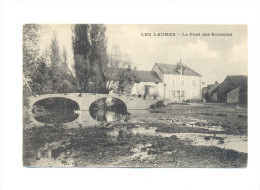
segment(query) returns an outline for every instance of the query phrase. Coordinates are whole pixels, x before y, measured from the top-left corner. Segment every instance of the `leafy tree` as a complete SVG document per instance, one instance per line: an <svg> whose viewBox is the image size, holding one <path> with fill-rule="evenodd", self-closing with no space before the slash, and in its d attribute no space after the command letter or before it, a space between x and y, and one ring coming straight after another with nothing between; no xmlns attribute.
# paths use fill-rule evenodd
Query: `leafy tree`
<svg viewBox="0 0 260 190"><path fill-rule="evenodd" d="M76 77L79 82L79 85L80 91L85 92L87 92L89 84L88 81L88 79L90 67L87 59L85 59L83 55L76 54L78 55L74 55L74 60L75 64L74 65L74 69L76 73Z"/></svg>
<svg viewBox="0 0 260 190"><path fill-rule="evenodd" d="M66 49L64 48L61 56L60 51L58 40L56 34L54 33L51 43L50 50L50 54L51 68L49 73L52 82L49 84L52 84L52 91L56 93L56 92L60 93L67 92L72 92L74 89L76 92L76 87L73 87L72 83L74 83L74 85L76 85L73 79L72 73L71 73L69 67L68 69L67 54Z"/></svg>
<svg viewBox="0 0 260 190"><path fill-rule="evenodd" d="M51 65L52 69L58 69L60 67L61 63L61 59L59 46L57 36L55 32L53 35L53 37L51 43L50 50L51 48L51 53L50 57L51 61Z"/></svg>
<svg viewBox="0 0 260 190"><path fill-rule="evenodd" d="M24 25L23 26L23 72L26 79L30 79L30 78L37 69L37 65L36 62L39 56L39 44L40 36L39 34L40 26L35 24L26 24Z"/></svg>
<svg viewBox="0 0 260 190"><path fill-rule="evenodd" d="M134 85L135 81L135 76L133 72L134 71L130 69L132 68L126 68L128 69L124 69L120 70L119 75L119 79L117 88L115 89L117 94L122 94L129 95L131 93L133 85Z"/></svg>
<svg viewBox="0 0 260 190"><path fill-rule="evenodd" d="M67 51L65 47L63 47L63 65L67 66L68 64L68 62Z"/></svg>
<svg viewBox="0 0 260 190"><path fill-rule="evenodd" d="M74 59L74 68L76 75L76 77L79 82L80 87L81 91L86 92L88 91L88 80L90 73L89 57L91 45L90 35L89 30L90 32L90 25L84 24L76 24L73 29L74 29L74 35L72 39L73 43Z"/></svg>
<svg viewBox="0 0 260 190"><path fill-rule="evenodd" d="M32 81L32 76L37 72L38 68L37 60L39 55L39 41L40 37L39 32L40 28L39 25L33 24L26 24L24 25L23 26L23 82L24 80L23 89L23 106L24 104L23 111L23 118L24 126L29 123L30 113L29 101L28 97L32 95L34 93L35 89L33 89L31 85Z"/></svg>
<svg viewBox="0 0 260 190"><path fill-rule="evenodd" d="M81 90L84 92L94 92L103 93L106 91L104 70L106 69L108 62L108 58L106 50L107 49L105 33L106 27L103 25L91 24L93 25L85 24L78 24L74 26L73 46L74 54L74 62L75 62L74 66L77 78L80 84Z"/></svg>
<svg viewBox="0 0 260 190"><path fill-rule="evenodd" d="M35 94L40 94L44 93L44 88L46 85L48 78L48 69L46 63L46 61L44 57L39 57L36 62L37 68L33 73L33 75L31 77L31 86Z"/></svg>
<svg viewBox="0 0 260 190"><path fill-rule="evenodd" d="M59 92L64 93L66 93L73 92L73 88L71 84L68 80L64 79L66 80L63 80L59 89Z"/></svg>
<svg viewBox="0 0 260 190"><path fill-rule="evenodd" d="M104 93L106 90L106 79L104 74L104 70L106 70L108 65L107 44L107 40L105 35L106 29L105 25L99 24L93 24L95 25L91 25L91 31L90 31L92 46L91 45L90 63L93 63L92 68L93 77L92 75L92 81L94 81L95 91L96 92Z"/></svg>
<svg viewBox="0 0 260 190"><path fill-rule="evenodd" d="M112 90L114 93L121 94L130 94L135 81L135 77L134 73L131 69L132 62L131 61L127 55L128 54L123 54L120 50L118 46L114 46L111 51L109 55L109 72L107 73L107 77L111 79L112 78L114 78L111 76L116 76L114 80L109 80L107 84L107 90L108 92Z"/></svg>

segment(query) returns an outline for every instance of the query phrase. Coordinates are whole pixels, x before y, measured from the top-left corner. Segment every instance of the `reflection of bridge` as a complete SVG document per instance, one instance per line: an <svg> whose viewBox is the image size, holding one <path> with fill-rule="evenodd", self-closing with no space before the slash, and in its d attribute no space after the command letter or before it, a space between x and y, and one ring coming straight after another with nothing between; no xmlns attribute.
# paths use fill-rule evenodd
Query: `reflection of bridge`
<svg viewBox="0 0 260 190"><path fill-rule="evenodd" d="M35 103L40 100L50 98L55 98L53 97L60 98L66 98L74 101L77 102L79 106L81 111L82 111L78 119L73 122L81 123L87 120L87 124L91 120L93 120L92 125L99 123L91 117L88 111L91 104L95 101L99 99L107 97L112 98L116 98L122 100L126 105L128 110L139 109L145 109L149 108L150 105L154 104L159 100L152 99L148 99L144 100L143 98L133 97L128 96L124 95L119 96L119 95L102 94L82 93L69 93L65 94L47 94L36 96L34 96L30 97L30 106L32 110L34 103Z"/></svg>

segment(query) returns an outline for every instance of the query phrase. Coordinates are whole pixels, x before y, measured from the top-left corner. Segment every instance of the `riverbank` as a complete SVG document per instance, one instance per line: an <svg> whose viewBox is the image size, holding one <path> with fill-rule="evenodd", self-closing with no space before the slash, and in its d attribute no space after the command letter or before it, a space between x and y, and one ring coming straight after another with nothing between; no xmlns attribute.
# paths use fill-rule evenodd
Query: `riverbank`
<svg viewBox="0 0 260 190"><path fill-rule="evenodd" d="M179 105L171 104L166 107L154 109L149 111L131 110L131 119L126 122L106 123L92 127L85 126L81 124L76 124L78 126L60 125L38 127L36 126L30 129L24 130L24 166L35 167L192 167L235 168L246 167L247 163L247 108L239 109L233 105L219 105L195 104Z"/></svg>

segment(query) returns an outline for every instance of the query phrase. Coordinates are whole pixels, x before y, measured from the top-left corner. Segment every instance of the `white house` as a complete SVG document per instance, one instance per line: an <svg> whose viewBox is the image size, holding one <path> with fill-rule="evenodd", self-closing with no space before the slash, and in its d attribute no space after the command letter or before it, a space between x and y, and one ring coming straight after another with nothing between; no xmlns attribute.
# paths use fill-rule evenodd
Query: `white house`
<svg viewBox="0 0 260 190"><path fill-rule="evenodd" d="M164 99L172 100L173 101L194 100L200 100L202 99L201 84L201 75L188 67L184 65L180 62L175 65L169 64L155 63L154 67L153 67L152 71L155 71L163 82L165 88L161 91L159 91L159 96Z"/></svg>

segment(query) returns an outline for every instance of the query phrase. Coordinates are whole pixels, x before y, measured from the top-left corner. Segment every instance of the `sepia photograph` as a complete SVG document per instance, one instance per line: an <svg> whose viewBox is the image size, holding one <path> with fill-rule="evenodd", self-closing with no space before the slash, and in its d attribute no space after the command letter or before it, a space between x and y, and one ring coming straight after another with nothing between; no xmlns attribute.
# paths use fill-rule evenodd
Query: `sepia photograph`
<svg viewBox="0 0 260 190"><path fill-rule="evenodd" d="M24 167L88 167L167 168L246 168L248 161L248 25L228 24L184 24L50 24L27 23L23 25L21 33L23 38L23 127L23 149L22 154Z"/></svg>

